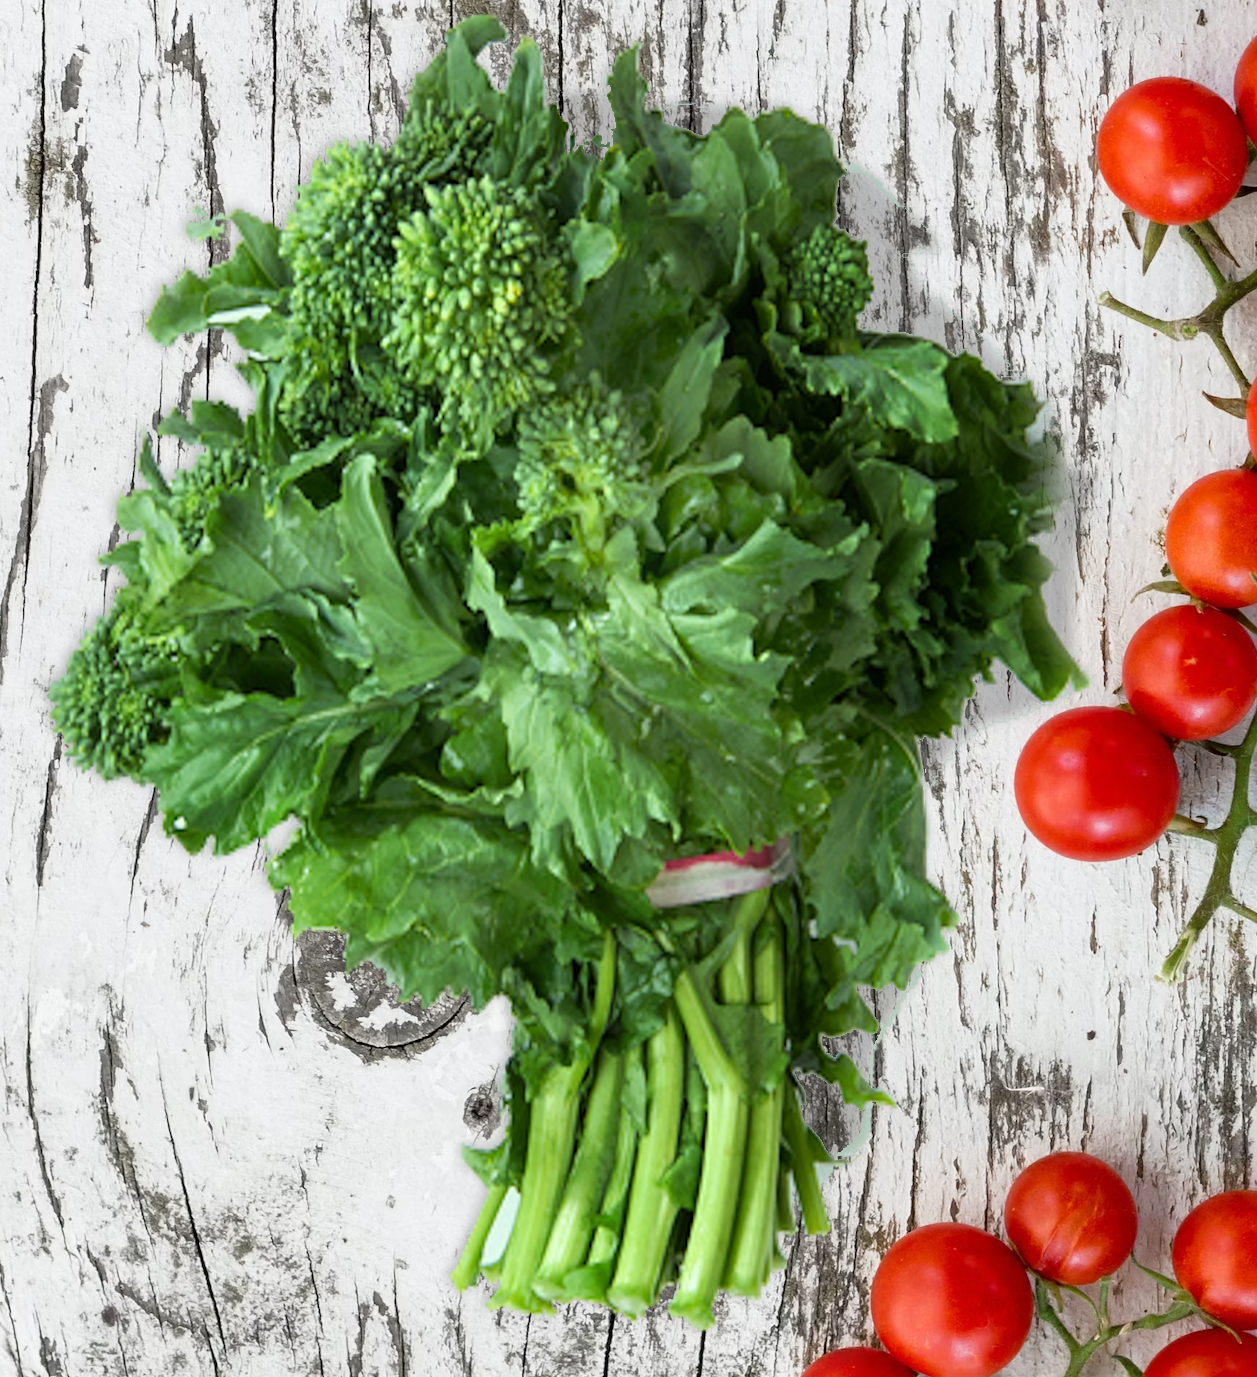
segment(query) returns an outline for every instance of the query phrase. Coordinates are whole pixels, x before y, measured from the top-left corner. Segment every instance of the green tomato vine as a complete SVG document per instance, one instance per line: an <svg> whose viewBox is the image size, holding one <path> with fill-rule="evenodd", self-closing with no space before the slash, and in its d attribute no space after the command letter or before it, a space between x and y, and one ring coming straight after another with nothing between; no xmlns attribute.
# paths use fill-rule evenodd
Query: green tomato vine
<svg viewBox="0 0 1257 1377"><path fill-rule="evenodd" d="M1232 758L1235 768L1231 799L1223 822L1211 827L1189 817L1177 816L1168 830L1203 839L1216 849L1207 887L1161 969L1161 979L1172 982L1181 976L1192 951L1213 917L1224 908L1257 924L1257 910L1241 901L1234 891L1234 867L1239 844L1249 829L1257 824L1257 811L1250 802L1249 791L1253 761L1257 748L1257 717L1255 713L1239 744L1213 740L1194 743L1211 754ZM1243 421L1252 384L1225 337L1226 315L1257 290L1257 270L1233 280L1217 260L1225 259L1238 268L1240 264L1210 221L1178 227L1180 236L1202 264L1214 289L1213 299L1195 314L1175 319L1157 317L1133 307L1104 291L1099 298L1100 305L1176 341L1190 341L1202 336L1212 341L1242 394L1234 399L1204 394L1215 407ZM1127 209L1123 217L1135 243L1142 250L1145 273L1165 238L1166 226L1150 224L1141 246L1134 213ZM1178 583L1172 581L1152 583L1146 591L1186 592ZM1235 614L1250 630L1257 631L1248 618ZM1244 466L1253 467L1257 461L1249 453Z"/></svg>
<svg viewBox="0 0 1257 1377"><path fill-rule="evenodd" d="M1106 1277L1099 1282L1097 1298L1081 1287L1057 1284L1036 1276L1034 1280L1036 1307L1039 1318L1061 1338L1067 1348L1069 1360L1064 1377L1077 1377L1095 1354L1108 1348L1110 1344L1132 1332L1142 1330L1156 1330L1193 1317L1207 1319L1191 1299L1169 1279L1147 1269L1141 1268L1170 1291L1176 1298L1166 1310L1152 1313L1127 1321L1112 1319L1109 1308L1111 1278ZM1079 1297L1088 1305L1094 1318L1094 1332L1084 1339L1078 1339L1062 1317L1063 1294L1067 1292ZM1141 1370L1130 1359L1120 1355L1112 1355L1131 1377L1142 1377Z"/></svg>

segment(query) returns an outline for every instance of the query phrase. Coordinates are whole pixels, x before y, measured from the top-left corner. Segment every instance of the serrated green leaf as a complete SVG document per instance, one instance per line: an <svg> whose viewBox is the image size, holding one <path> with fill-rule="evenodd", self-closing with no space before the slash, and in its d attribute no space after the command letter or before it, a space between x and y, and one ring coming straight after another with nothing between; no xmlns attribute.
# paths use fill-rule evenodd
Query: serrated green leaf
<svg viewBox="0 0 1257 1377"><path fill-rule="evenodd" d="M194 852L213 836L216 853L223 854L256 840L293 814L317 817L342 754L357 736L382 724L388 726L397 709L394 705L363 706L337 698L287 699L270 695L227 692L210 695L197 702L180 702L170 709L170 740L150 750L145 761L145 777L160 790L168 831Z"/></svg>
<svg viewBox="0 0 1257 1377"><path fill-rule="evenodd" d="M914 967L944 949L944 932L957 921L946 901L925 876L925 819L919 763L915 743L895 736L887 727L865 722L856 738L835 739L826 758L825 778L832 800L824 830L806 842L801 862L819 935L852 944L846 975L851 984L905 987Z"/></svg>
<svg viewBox="0 0 1257 1377"><path fill-rule="evenodd" d="M883 425L899 429L920 440L935 443L953 439L959 431L950 403L945 375L950 360L948 353L929 341L902 336L866 337L861 352L835 355L805 354L795 339L771 334L766 342L777 361L799 376L805 388L819 396L838 395L863 406Z"/></svg>
<svg viewBox="0 0 1257 1377"><path fill-rule="evenodd" d="M622 839L642 836L651 821L672 822L676 816L672 791L656 765L644 755L615 741L607 730L598 701L583 701L570 683L537 674L514 655L487 661L482 682L497 698L507 733L512 768L528 776L529 801L508 811L508 821L528 821L540 849L554 846L553 833L568 827L578 850L601 869L610 869Z"/></svg>
<svg viewBox="0 0 1257 1377"><path fill-rule="evenodd" d="M546 948L564 925L571 894L563 881L531 866L526 835L492 822L420 812L403 802L401 806L369 805L342 810L320 824L316 833L303 832L270 866L273 883L290 887L295 930L332 926L350 935L353 959L374 961L387 971L405 996L433 1001L447 988L469 990L478 1007L499 991L504 968Z"/></svg>
<svg viewBox="0 0 1257 1377"><path fill-rule="evenodd" d="M353 585L357 596L354 612L375 652L375 674L380 690L385 694L423 688L463 661L468 653L459 634L456 605L451 589L440 581L434 566L413 567L419 576L412 584L398 559L375 457L360 453L346 468L343 479L343 496L335 515L344 549L337 567Z"/></svg>

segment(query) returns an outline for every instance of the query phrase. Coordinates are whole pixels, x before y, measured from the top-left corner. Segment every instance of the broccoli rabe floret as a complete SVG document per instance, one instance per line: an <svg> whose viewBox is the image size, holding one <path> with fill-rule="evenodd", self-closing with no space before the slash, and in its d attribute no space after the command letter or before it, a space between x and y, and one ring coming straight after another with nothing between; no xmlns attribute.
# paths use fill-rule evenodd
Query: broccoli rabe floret
<svg viewBox="0 0 1257 1377"><path fill-rule="evenodd" d="M178 529L181 541L188 551L195 551L205 533L207 520L224 492L244 485L252 474L261 468L261 463L249 450L240 447L227 450L202 452L190 467L176 471L169 482L165 504Z"/></svg>
<svg viewBox="0 0 1257 1377"><path fill-rule="evenodd" d="M393 270L399 224L424 204L423 187L469 176L484 153L492 128L478 113L467 113L452 119L431 107L413 112L396 144L388 148L372 144L338 145L314 166L284 229L280 247L291 268L289 368L283 406L286 421L299 440L317 441L331 434L351 434L367 427L378 415L408 416L418 408L418 392L379 345L393 318Z"/></svg>
<svg viewBox="0 0 1257 1377"><path fill-rule="evenodd" d="M336 147L312 169L310 181L301 190L284 232L281 248L292 269L289 369L282 403L285 420L299 440L317 441L330 433L350 434L369 426L375 416L395 406L400 413L406 400L399 379L377 347L390 311L389 293L397 223L417 193L409 167L386 148L362 144Z"/></svg>
<svg viewBox="0 0 1257 1377"><path fill-rule="evenodd" d="M138 777L148 745L166 739L165 713L179 688L179 648L174 636L147 636L134 620L133 602L124 591L108 614L99 619L72 655L64 674L52 687L53 717L70 756L84 768L93 768L106 779L123 775Z"/></svg>
<svg viewBox="0 0 1257 1377"><path fill-rule="evenodd" d="M811 342L825 342L849 338L856 333L858 316L868 304L875 286L868 270L866 246L835 227L818 225L807 239L793 249L786 261L789 299L799 310L798 331Z"/></svg>
<svg viewBox="0 0 1257 1377"><path fill-rule="evenodd" d="M535 195L485 176L457 185L425 188L426 207L401 225L394 274L395 323L385 342L418 387L438 387L444 398L440 418L482 435L553 389L550 353L571 336L573 315L568 289L570 266L563 245L553 241Z"/></svg>
<svg viewBox="0 0 1257 1377"><path fill-rule="evenodd" d="M515 471L522 528L532 530L555 520L572 519L584 545L601 546L611 520L636 516L649 498L640 407L619 391L608 390L596 372L587 383L549 399L519 419L517 444L519 456Z"/></svg>

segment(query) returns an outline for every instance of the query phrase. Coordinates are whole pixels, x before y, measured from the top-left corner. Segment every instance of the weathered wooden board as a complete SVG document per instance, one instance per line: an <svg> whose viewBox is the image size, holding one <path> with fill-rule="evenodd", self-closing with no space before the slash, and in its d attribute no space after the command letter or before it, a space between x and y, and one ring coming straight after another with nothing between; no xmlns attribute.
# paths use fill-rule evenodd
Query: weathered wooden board
<svg viewBox="0 0 1257 1377"><path fill-rule="evenodd" d="M899 1103L866 1122L817 1103L817 1126L851 1157L826 1183L833 1233L792 1243L788 1268L759 1303L731 1302L702 1338L660 1313L633 1326L578 1305L544 1320L492 1313L444 1279L479 1202L458 1148L492 1126L491 1087L507 1052L508 1011L400 1010L369 980L346 981L325 945L295 946L262 874L262 851L192 859L162 836L148 792L83 775L63 761L47 711L46 688L112 588L96 564L146 426L195 394L234 395L229 359L217 340L160 351L141 328L160 284L208 254L181 232L198 209L283 213L314 158L339 137L392 136L410 77L466 6L394 0L8 0L0 14L0 303L0 936L0 1374L466 1374L794 1374L826 1346L868 1335L867 1287L881 1247L913 1224L946 1217L991 1225L1017 1166L1050 1147L1088 1147L1110 1158L1134 1184L1144 1216L1140 1256L1162 1265L1173 1220L1208 1190L1253 1182L1257 1103L1257 935L1225 921L1210 933L1178 990L1151 978L1204 881L1203 858L1180 838L1104 870L1056 860L1027 840L1009 796L1015 751L1045 711L1004 679L981 690L955 740L927 745L934 871L963 918L952 947L905 997L881 995L888 1030L858 1052ZM1157 310L1190 304L1201 286L1175 244L1145 281L1092 165L1093 130L1108 100L1129 80L1166 70L1227 88L1238 51L1257 29L1255 0L688 0L522 0L494 7L515 37L533 34L578 140L611 133L603 79L629 43L670 117L705 128L729 106L789 105L828 124L850 169L840 200L844 224L870 240L877 326L926 333L1037 386L1064 457L1051 610L1101 702L1116 685L1122 647L1144 612L1130 600L1162 562L1154 540L1165 509L1195 475L1239 457L1241 432L1199 398L1226 385L1204 346L1183 352L1098 310L1102 286ZM1011 1371L1026 1377L1063 1370L1053 1340L1037 1335ZM1221 764L1190 777L1189 806L1217 810ZM1251 258L1253 216L1239 207L1222 226ZM1143 1307L1151 1286L1129 1278L1116 1304ZM1257 365L1252 314L1239 352ZM163 464L185 457L163 440Z"/></svg>

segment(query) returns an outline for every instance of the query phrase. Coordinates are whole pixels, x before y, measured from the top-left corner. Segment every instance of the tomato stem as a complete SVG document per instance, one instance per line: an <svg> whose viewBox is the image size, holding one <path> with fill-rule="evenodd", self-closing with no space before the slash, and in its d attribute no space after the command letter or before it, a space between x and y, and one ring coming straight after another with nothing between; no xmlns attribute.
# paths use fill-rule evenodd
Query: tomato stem
<svg viewBox="0 0 1257 1377"><path fill-rule="evenodd" d="M1176 814L1167 827L1167 831L1198 837L1215 842L1217 838L1217 829L1211 829L1205 824L1198 822L1194 819Z"/></svg>
<svg viewBox="0 0 1257 1377"><path fill-rule="evenodd" d="M1245 833L1257 822L1257 813L1249 802L1250 776L1254 755L1257 750L1257 714L1253 715L1241 744L1233 750L1235 770L1231 803L1226 817L1220 826L1197 835L1207 835L1216 845L1214 862L1205 892L1161 970L1161 980L1172 981L1178 978L1188 957L1208 924L1221 907L1227 908L1257 922L1257 912L1244 906L1239 908L1231 887L1232 872L1238 846Z"/></svg>
<svg viewBox="0 0 1257 1377"><path fill-rule="evenodd" d="M1215 289L1215 298L1196 315L1175 319L1157 317L1122 302L1106 291L1098 297L1101 305L1153 330L1178 341L1188 341L1203 335L1211 340L1246 399L1251 383L1225 338L1224 321L1227 312L1257 289L1257 271L1234 281L1229 279L1214 257L1212 249L1236 261L1211 222L1179 226L1180 236L1200 260ZM1145 270L1150 259L1145 242Z"/></svg>
<svg viewBox="0 0 1257 1377"><path fill-rule="evenodd" d="M1228 894L1224 902L1225 906L1238 915L1257 923L1257 911L1237 900L1232 894Z"/></svg>
<svg viewBox="0 0 1257 1377"><path fill-rule="evenodd" d="M1184 338L1179 332L1179 326L1185 322L1166 319L1154 316L1117 299L1109 291L1103 291L1098 299L1100 305L1160 333L1176 339Z"/></svg>
<svg viewBox="0 0 1257 1377"><path fill-rule="evenodd" d="M1098 1321L1098 1330L1089 1340L1081 1341L1072 1333L1052 1301L1053 1286L1041 1278L1035 1277L1035 1292L1037 1312L1041 1320L1057 1333L1065 1344L1070 1356L1064 1377L1077 1377L1093 1356L1116 1340L1135 1330L1154 1330L1200 1314L1194 1303L1184 1300L1177 1301L1166 1311L1152 1313L1131 1321L1119 1322L1110 1319L1108 1310L1109 1278L1101 1280L1099 1304L1080 1287L1067 1286L1062 1289L1080 1296L1089 1304Z"/></svg>
<svg viewBox="0 0 1257 1377"><path fill-rule="evenodd" d="M1205 220L1193 226L1184 228L1191 228L1203 243L1210 249L1219 253L1238 269L1239 262L1227 245L1211 220Z"/></svg>
<svg viewBox="0 0 1257 1377"><path fill-rule="evenodd" d="M1231 286L1225 275L1212 256L1204 237L1196 226L1184 225L1179 228L1180 236L1198 256L1218 291L1223 292Z"/></svg>

